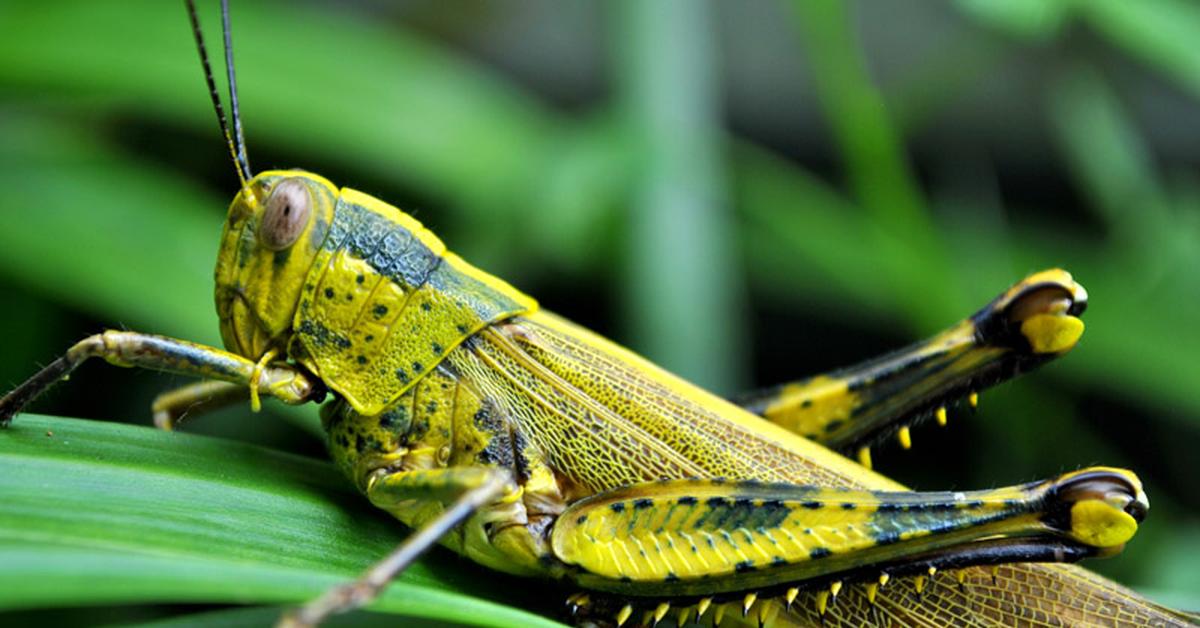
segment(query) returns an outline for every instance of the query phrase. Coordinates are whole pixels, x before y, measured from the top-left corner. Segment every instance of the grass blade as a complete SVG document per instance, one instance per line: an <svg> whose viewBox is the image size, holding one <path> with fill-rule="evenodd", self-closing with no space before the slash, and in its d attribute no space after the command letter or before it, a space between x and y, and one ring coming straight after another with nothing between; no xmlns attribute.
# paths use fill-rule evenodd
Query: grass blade
<svg viewBox="0 0 1200 628"><path fill-rule="evenodd" d="M312 597L329 586L350 579L404 538L402 527L355 495L326 463L235 442L109 423L24 415L0 436L0 565L0 610L63 605L181 602L256 604L292 604ZM557 625L547 620L473 595L509 595L522 590L494 573L479 579L477 568L437 551L406 572L372 608L377 611L477 625L502 626Z"/></svg>

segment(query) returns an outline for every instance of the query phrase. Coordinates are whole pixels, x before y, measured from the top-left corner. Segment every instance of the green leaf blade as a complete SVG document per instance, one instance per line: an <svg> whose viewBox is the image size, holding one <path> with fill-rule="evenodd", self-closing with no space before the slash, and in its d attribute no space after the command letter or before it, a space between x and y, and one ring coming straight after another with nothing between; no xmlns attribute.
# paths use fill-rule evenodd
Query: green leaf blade
<svg viewBox="0 0 1200 628"><path fill-rule="evenodd" d="M0 610L93 604L176 603L294 604L355 577L404 538L403 527L369 506L346 486L329 464L241 443L115 424L23 415L0 435L0 565ZM459 560L459 571L438 566L449 554L438 552L409 570L371 607L377 611L477 625L519 626L556 624L540 617L472 596L489 592L476 581L476 569ZM489 573L487 582L505 580Z"/></svg>

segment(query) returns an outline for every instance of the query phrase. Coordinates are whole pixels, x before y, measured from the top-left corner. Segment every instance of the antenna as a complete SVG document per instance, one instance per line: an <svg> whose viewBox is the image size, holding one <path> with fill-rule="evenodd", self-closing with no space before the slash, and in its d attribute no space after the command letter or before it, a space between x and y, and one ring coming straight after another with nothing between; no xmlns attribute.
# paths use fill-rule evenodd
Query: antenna
<svg viewBox="0 0 1200 628"><path fill-rule="evenodd" d="M232 133L223 108L213 74L202 32L194 0L185 0L188 12L210 95L219 124L234 163L242 188L246 188L247 183L253 176L249 166L238 106L236 79L233 62L231 30L228 6L228 0L221 0L225 58L233 119Z"/></svg>

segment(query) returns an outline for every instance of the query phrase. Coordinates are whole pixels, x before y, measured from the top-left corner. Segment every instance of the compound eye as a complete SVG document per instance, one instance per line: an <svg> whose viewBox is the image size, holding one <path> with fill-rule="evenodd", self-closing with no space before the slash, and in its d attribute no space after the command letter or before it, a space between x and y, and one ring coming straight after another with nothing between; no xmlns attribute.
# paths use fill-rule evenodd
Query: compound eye
<svg viewBox="0 0 1200 628"><path fill-rule="evenodd" d="M267 199L259 233L259 239L266 248L278 251L289 247L295 243L308 223L311 212L311 198L307 185L300 178L288 178L277 183Z"/></svg>

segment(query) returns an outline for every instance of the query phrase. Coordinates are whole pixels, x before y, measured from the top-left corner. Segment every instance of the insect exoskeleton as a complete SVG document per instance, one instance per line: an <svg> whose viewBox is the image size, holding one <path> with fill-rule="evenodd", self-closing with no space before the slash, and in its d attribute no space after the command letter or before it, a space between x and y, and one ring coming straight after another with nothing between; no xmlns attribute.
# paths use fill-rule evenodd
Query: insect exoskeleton
<svg viewBox="0 0 1200 628"><path fill-rule="evenodd" d="M905 448L911 445L910 425L929 416L945 425L948 406L964 399L974 407L978 391L1067 353L1080 339L1088 293L1065 271L1054 269L1028 276L976 313L927 340L863 364L726 401L675 376L610 341L543 310L521 291L465 262L411 216L378 199L298 169L251 172L240 127L231 50L226 48L232 124L226 122L192 2L188 3L213 103L242 186L229 208L217 261L215 298L225 350L139 332L109 331L87 338L0 400L0 425L89 357L206 379L165 394L154 405L156 423L169 428L182 410L273 397L292 405L334 398L321 412L334 462L371 501L414 529L409 539L356 581L333 589L284 618L286 624L308 625L367 603L420 554L438 542L491 569L567 582L586 590L567 599L577 621L653 624L666 619L787 625L828 624L1080 623L1181 624L1193 617L1163 609L1086 571L1057 563L1115 554L1134 536L1149 507L1138 476L1122 469L1095 466L1038 482L978 491L915 492L871 470L868 446L894 433ZM826 447L858 452L860 465Z"/></svg>

